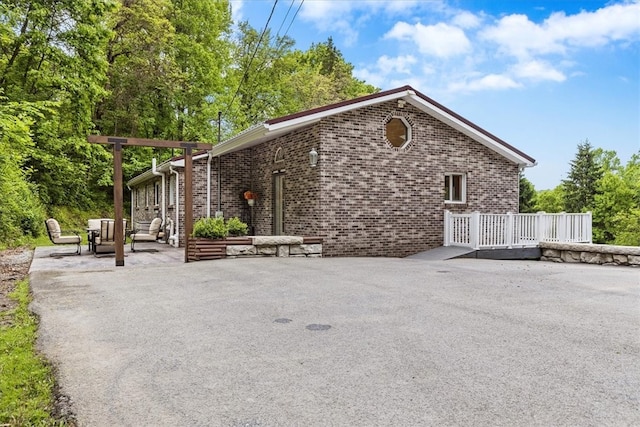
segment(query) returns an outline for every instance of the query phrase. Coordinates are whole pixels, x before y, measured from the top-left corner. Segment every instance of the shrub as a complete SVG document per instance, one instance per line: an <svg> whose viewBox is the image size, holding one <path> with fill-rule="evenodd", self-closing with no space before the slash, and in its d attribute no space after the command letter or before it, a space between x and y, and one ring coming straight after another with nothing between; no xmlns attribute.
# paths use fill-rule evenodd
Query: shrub
<svg viewBox="0 0 640 427"><path fill-rule="evenodd" d="M240 220L238 217L233 217L228 219L226 224L228 229L229 235L234 236L243 236L247 235L248 231L248 225Z"/></svg>
<svg viewBox="0 0 640 427"><path fill-rule="evenodd" d="M220 217L216 218L202 218L196 221L193 228L193 237L200 238L222 239L228 236L229 232L223 218Z"/></svg>

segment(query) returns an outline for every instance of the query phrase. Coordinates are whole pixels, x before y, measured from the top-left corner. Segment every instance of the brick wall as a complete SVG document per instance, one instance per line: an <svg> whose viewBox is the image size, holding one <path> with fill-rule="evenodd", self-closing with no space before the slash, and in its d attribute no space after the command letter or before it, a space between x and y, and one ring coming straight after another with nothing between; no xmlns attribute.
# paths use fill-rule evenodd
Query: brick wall
<svg viewBox="0 0 640 427"><path fill-rule="evenodd" d="M324 256L356 255L377 256L404 256L441 245L443 240L443 212L445 208L458 212L480 211L490 213L516 212L518 208L518 166L459 132L409 105L399 110L395 103L391 102L337 115L324 120L320 124L320 177L323 190L320 199L321 217L319 234L324 238ZM394 149L385 142L384 125L389 115L401 115L412 125L412 142L408 149ZM444 205L444 173L465 173L467 177L467 204Z"/></svg>
<svg viewBox="0 0 640 427"><path fill-rule="evenodd" d="M461 133L408 104L399 109L394 101L333 116L311 126L244 150L213 159L211 171L211 216L217 211L217 173L219 160L222 170L222 208L225 218L237 216L251 225L255 235L268 235L273 233L273 185L275 172L285 174L284 234L324 237L323 256L404 256L441 245L443 241L443 211L497 213L518 212L518 166ZM412 143L405 149L392 148L385 140L385 122L392 116L401 116L412 125ZM444 204L444 177L445 173L466 173L467 199L465 204ZM206 159L194 161L194 220L206 215ZM251 209L241 195L248 190L258 193L256 205ZM319 154L318 167L309 167L308 152L315 147ZM180 240L184 243L184 204L180 199ZM275 162L276 151L280 148L285 159L281 162ZM184 195L184 174L180 174L180 195ZM168 209L168 215L175 219L174 210Z"/></svg>

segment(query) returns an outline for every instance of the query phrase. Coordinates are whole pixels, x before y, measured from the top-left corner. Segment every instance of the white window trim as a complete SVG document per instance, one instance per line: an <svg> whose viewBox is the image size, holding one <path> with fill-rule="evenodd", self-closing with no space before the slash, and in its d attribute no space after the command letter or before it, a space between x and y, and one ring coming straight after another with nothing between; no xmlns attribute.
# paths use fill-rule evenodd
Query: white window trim
<svg viewBox="0 0 640 427"><path fill-rule="evenodd" d="M400 150L405 149L412 141L412 127L405 117L400 115L393 115L389 116L385 122L385 138L387 142L392 148ZM393 119L400 119L404 124L407 130L407 138L405 142L400 147L395 147L389 140L386 136L386 125Z"/></svg>
<svg viewBox="0 0 640 427"><path fill-rule="evenodd" d="M461 183L461 200L459 201L450 199L451 193L453 187L451 181L449 184L449 190L450 194L445 194L445 198L444 203L447 204L467 204L467 187L466 183L467 179L467 174L458 172L450 172L444 174L445 178L449 179L453 176L462 176Z"/></svg>

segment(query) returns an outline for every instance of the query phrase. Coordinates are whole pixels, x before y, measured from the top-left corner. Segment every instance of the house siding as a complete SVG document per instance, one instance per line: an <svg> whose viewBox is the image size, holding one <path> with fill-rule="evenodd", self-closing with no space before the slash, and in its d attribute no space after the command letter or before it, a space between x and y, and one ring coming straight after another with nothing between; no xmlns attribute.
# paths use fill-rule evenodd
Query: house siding
<svg viewBox="0 0 640 427"><path fill-rule="evenodd" d="M248 148L212 159L210 208L212 217L218 209L218 167L222 169L221 206L225 219L236 216L251 225L251 235L269 235L273 233L273 191L274 173L285 173L284 234L323 237L323 256L404 256L442 245L443 239L443 218L445 209L460 213L478 211L486 213L518 212L518 165L451 127L409 104L399 109L397 102L389 102L331 116L307 127ZM194 161L193 184L194 203L193 210L194 220L207 215L207 158ZM412 141L406 149L395 149L385 141L385 122L394 116L401 116L412 125ZM461 173L466 175L466 203L444 204L444 177L446 173ZM180 243L184 246L184 201L180 199L178 205L180 212ZM242 196L247 189L259 194L255 206L250 208ZM149 219L161 215L152 209L136 208L136 216ZM318 167L309 166L308 152L315 147L319 154ZM180 169L179 195L184 196L184 171ZM275 153L281 147L285 161L275 163ZM167 208L167 216L175 220L175 206ZM149 180L147 195L153 199L153 183ZM171 174L167 174L167 199Z"/></svg>
<svg viewBox="0 0 640 427"><path fill-rule="evenodd" d="M491 213L518 212L518 166L456 130L407 104L400 110L393 101L333 116L322 121L320 125L320 174L321 186L319 234L324 237L323 254L329 256L404 256L441 245L443 241L443 213L445 209L457 212L481 211ZM412 126L412 142L407 149L393 149L385 142L384 131L385 120L391 115L404 117ZM463 204L444 204L444 173L465 173L467 177L467 201Z"/></svg>

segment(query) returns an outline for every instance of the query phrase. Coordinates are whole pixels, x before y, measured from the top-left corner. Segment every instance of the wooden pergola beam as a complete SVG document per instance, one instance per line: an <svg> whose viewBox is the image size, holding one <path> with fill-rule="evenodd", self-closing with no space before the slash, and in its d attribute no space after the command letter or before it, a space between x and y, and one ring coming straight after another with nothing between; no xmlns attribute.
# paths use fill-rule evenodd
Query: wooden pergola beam
<svg viewBox="0 0 640 427"><path fill-rule="evenodd" d="M185 160L185 190L184 194L185 216L185 262L188 262L188 240L193 228L192 187L192 149L207 150L212 149L212 144L193 142L120 137L91 135L86 139L91 143L107 144L113 145L114 155L114 199L115 221L115 234L116 266L124 266L124 241L123 218L123 188L122 165L122 146L140 146L160 148L175 148L184 150Z"/></svg>

